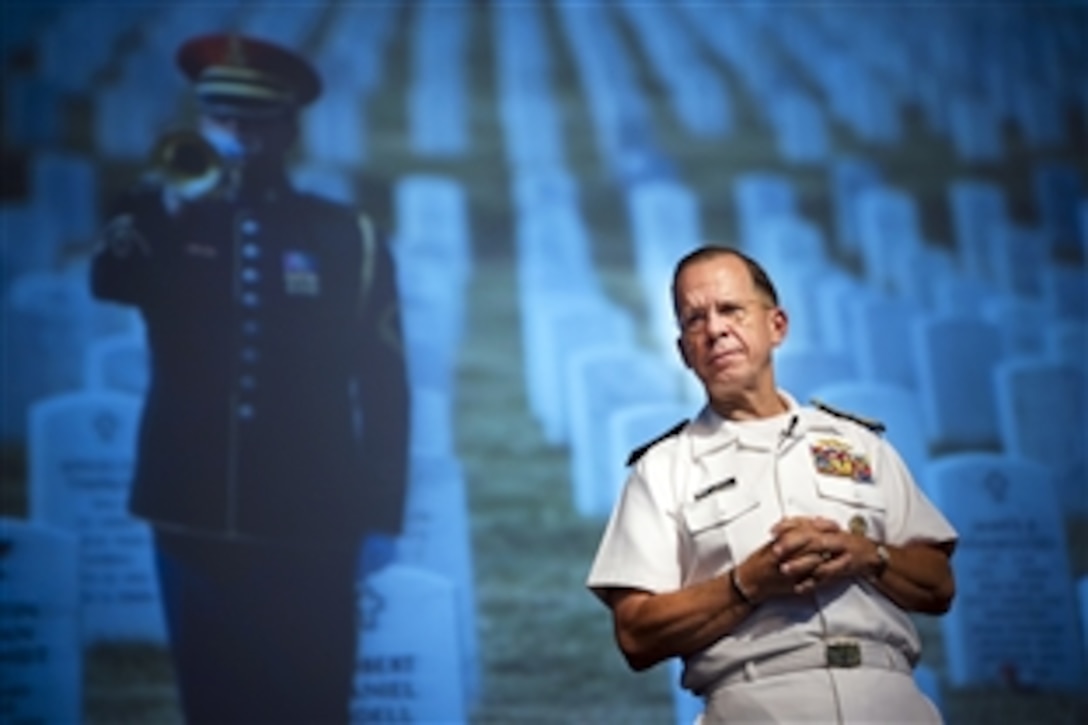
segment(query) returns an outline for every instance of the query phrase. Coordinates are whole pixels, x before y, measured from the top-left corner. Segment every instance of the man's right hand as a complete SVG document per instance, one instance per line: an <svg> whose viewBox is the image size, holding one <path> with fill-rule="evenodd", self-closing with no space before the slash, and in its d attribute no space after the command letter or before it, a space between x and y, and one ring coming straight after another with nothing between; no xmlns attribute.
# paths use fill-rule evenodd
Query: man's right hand
<svg viewBox="0 0 1088 725"><path fill-rule="evenodd" d="M737 567L738 574L749 596L757 602L777 596L794 595L807 592L815 587L817 570L843 551L837 542L832 547L830 542L837 541L844 533L836 522L820 517L792 517L780 521L771 531L773 538Z"/></svg>

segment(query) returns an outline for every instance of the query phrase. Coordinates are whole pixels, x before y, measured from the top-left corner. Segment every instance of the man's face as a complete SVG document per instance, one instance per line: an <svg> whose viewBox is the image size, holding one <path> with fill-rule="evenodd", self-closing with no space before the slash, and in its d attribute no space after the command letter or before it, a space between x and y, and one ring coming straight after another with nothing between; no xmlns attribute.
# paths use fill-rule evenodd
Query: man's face
<svg viewBox="0 0 1088 725"><path fill-rule="evenodd" d="M741 259L731 255L723 255L694 262L682 271L676 282L676 306L681 330L678 345L683 361L703 383L712 400L727 399L756 388L763 380L773 380L770 352L784 340L788 325L785 313L756 288L748 268Z"/></svg>
<svg viewBox="0 0 1088 725"><path fill-rule="evenodd" d="M295 135L295 125L292 115L281 115L265 118L250 118L213 114L203 114L200 118L200 132L227 159L235 161L282 157L293 143Z"/></svg>

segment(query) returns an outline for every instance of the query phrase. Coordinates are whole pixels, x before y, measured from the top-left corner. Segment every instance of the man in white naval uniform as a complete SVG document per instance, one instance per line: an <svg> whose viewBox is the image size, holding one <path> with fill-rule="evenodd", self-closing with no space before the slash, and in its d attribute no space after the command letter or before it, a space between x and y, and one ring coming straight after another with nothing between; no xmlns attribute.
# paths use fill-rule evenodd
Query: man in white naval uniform
<svg viewBox="0 0 1088 725"><path fill-rule="evenodd" d="M941 722L940 714L916 686L911 672L920 655L920 640L907 612L942 614L949 609L955 590L950 561L957 534L917 486L897 453L879 434L881 426L821 407L801 407L775 384L771 353L786 337L789 322L770 279L755 261L731 248L710 246L695 250L678 263L673 277L673 299L680 332L678 346L684 362L703 383L709 401L699 415L632 454L630 474L604 533L586 584L611 609L617 643L631 668L640 671L675 656L684 659L683 685L705 699L703 723L766 722Z"/></svg>

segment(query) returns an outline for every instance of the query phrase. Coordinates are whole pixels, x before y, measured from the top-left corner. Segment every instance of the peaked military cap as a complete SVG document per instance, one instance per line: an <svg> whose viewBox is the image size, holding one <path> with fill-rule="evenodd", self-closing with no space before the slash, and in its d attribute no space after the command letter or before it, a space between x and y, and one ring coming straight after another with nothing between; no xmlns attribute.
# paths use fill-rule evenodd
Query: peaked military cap
<svg viewBox="0 0 1088 725"><path fill-rule="evenodd" d="M320 95L322 88L321 80L309 62L294 52L267 41L235 34L215 34L196 37L185 42L177 52L177 63L181 70L193 83L198 100L204 111L227 116L255 117L270 116L295 110L311 102Z"/></svg>

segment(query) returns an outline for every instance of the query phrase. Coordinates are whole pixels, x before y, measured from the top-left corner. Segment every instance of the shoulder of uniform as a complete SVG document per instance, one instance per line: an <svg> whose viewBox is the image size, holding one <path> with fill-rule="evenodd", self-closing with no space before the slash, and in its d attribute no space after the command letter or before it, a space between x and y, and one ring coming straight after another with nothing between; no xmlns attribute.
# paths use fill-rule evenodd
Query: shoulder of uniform
<svg viewBox="0 0 1088 725"><path fill-rule="evenodd" d="M629 455L626 461L626 466L634 465L639 459L655 445L667 439L676 435L687 425L688 421L686 419L681 421L671 428L658 436L632 450Z"/></svg>
<svg viewBox="0 0 1088 725"><path fill-rule="evenodd" d="M813 398L810 403L816 408L826 413L836 417L852 421L866 428L875 434L880 435L886 430L886 426L881 421L851 413L840 409Z"/></svg>

